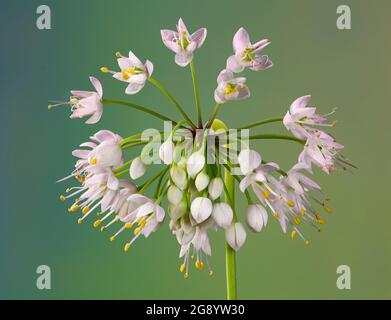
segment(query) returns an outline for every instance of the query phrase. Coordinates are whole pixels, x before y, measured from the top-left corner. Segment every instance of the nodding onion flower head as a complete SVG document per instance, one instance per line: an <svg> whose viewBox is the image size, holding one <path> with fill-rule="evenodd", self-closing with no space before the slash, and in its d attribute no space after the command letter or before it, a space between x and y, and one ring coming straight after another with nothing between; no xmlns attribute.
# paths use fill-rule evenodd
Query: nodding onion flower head
<svg viewBox="0 0 391 320"><path fill-rule="evenodd" d="M274 63L261 51L271 43L266 39L251 43L249 33L241 27L233 38L234 55L230 56L226 62L226 67L218 76L214 97L217 104L209 120L203 125L198 94L198 86L194 83L194 89L198 118L198 127L193 123L176 99L159 82L150 78L153 72L153 64L148 60L143 64L131 50L127 57L117 52L119 71L112 71L104 66L100 71L112 74L114 78L127 83L126 94L134 94L140 91L148 80L165 94L184 118L171 125L170 132L158 132L151 141L146 141L144 133L131 135L125 139L109 130L100 130L71 153L76 159L73 171L60 181L76 181L77 185L71 185L60 198L63 202L70 199L69 213L81 212L78 224L95 214L93 226L103 231L110 230L110 241L132 232L124 246L125 253L141 235L146 238L159 229L166 216L164 205L167 199L167 216L170 228L180 247L179 257L183 260L178 269L188 278L192 262L198 270L207 269L213 275L207 258L213 254L208 233L220 229L225 235L226 243L237 252L245 243L247 234L245 227L256 233L263 231L270 222L269 215L279 223L284 234L289 231L292 239L299 236L306 244L310 243L299 229L304 222L318 229L326 222L319 212L322 208L327 214L332 211L318 184L308 176L312 171L312 165L318 166L327 174L339 168L346 170L348 165L354 166L339 153L344 147L321 128L336 126L334 122L329 122L328 117L336 111L323 115L317 115L315 107L308 106L311 96L303 96L293 101L282 122L295 138L270 134L265 136L297 141L304 146L297 163L285 172L275 162L265 162L257 151L251 149L242 135L239 139L217 116L222 104L228 101L246 99L251 95L245 77L235 77L235 73L248 69L258 71L270 68ZM71 119L88 117L87 124L97 123L103 114L103 101L132 107L163 119L167 117L151 109L124 101L103 99L103 90L99 81L93 77L89 78L96 91L71 91L70 101L48 106L71 105ZM164 44L175 53L175 62L183 68L192 62L194 51L202 46L208 32L204 27L190 34L183 20L179 19L176 31L160 30ZM234 185L228 179L230 170L232 181L239 180L239 190L246 196L248 204L241 216L235 209L235 195L230 194ZM145 145L143 149L126 161L123 151ZM147 177L151 163L162 164L164 168L151 177ZM276 121L272 119L255 123L244 128ZM194 82L196 78L193 65L190 65ZM259 136L250 136L250 141ZM142 184L136 184L140 179Z"/></svg>
<svg viewBox="0 0 391 320"><path fill-rule="evenodd" d="M196 31L192 34L190 34L183 20L180 18L177 25L177 32L175 31L165 29L161 30L161 35L163 42L166 46L169 49L175 53L175 63L182 67L186 67L192 60L194 51L202 46L206 38L207 34L207 28L201 28Z"/></svg>
<svg viewBox="0 0 391 320"><path fill-rule="evenodd" d="M235 54L229 57L227 61L227 69L233 72L237 73L242 71L246 68L255 71L259 71L267 69L273 66L272 62L267 55L261 55L261 50L270 44L270 41L267 39L260 40L253 44L250 42L250 38L248 32L242 27L234 34L233 42L233 46Z"/></svg>
<svg viewBox="0 0 391 320"><path fill-rule="evenodd" d="M117 72L109 70L107 67L102 67L101 71L105 73L112 73L114 78L121 81L128 83L125 92L126 94L131 95L135 94L142 90L146 82L151 76L153 72L153 65L151 61L147 60L143 64L139 59L132 51L129 51L128 57L124 57L121 53L117 53L117 61L120 69L121 70Z"/></svg>
<svg viewBox="0 0 391 320"><path fill-rule="evenodd" d="M88 124L93 124L97 123L100 119L103 113L103 105L102 101L103 95L103 89L101 84L99 80L92 76L89 78L96 91L91 91L71 90L71 96L68 102L61 102L53 104L49 104L48 107L49 110L55 107L63 105L71 105L71 112L70 119L77 119L87 117L89 117L85 123Z"/></svg>
<svg viewBox="0 0 391 320"><path fill-rule="evenodd" d="M216 103L221 104L231 100L242 100L247 98L251 95L248 87L246 84L246 77L241 77L235 78L233 74L230 70L224 69L220 73L217 79L217 83L218 85L214 93Z"/></svg>

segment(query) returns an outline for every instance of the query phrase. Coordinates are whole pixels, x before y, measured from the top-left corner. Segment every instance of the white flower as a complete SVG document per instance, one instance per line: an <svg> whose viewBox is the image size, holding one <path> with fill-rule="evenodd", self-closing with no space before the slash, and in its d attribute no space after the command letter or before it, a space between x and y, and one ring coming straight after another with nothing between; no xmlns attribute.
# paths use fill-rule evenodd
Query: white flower
<svg viewBox="0 0 391 320"><path fill-rule="evenodd" d="M227 230L226 228L225 234L226 240L230 246L230 247L236 251L237 251L241 248L244 243L246 239L246 232L242 224L238 222L231 224Z"/></svg>
<svg viewBox="0 0 391 320"><path fill-rule="evenodd" d="M173 142L171 140L167 140L160 146L159 151L159 156L163 163L167 165L171 164L173 162L173 158L175 146Z"/></svg>
<svg viewBox="0 0 391 320"><path fill-rule="evenodd" d="M134 180L135 180L141 177L145 174L146 170L146 166L142 161L140 157L136 157L132 162L129 169L130 175L130 177Z"/></svg>
<svg viewBox="0 0 391 320"><path fill-rule="evenodd" d="M233 212L232 208L226 203L223 202L219 203L215 203L213 207L212 216L217 225L224 229L226 229L231 225L233 217Z"/></svg>
<svg viewBox="0 0 391 320"><path fill-rule="evenodd" d="M181 201L183 197L182 191L177 187L175 185L171 185L168 189L167 194L167 198L169 202L170 203L174 205L178 205Z"/></svg>
<svg viewBox="0 0 391 320"><path fill-rule="evenodd" d="M241 171L244 176L240 183L239 187L242 192L250 185L256 185L257 182L266 182L270 172L280 169L278 165L274 163L270 163L262 164L262 160L260 155L256 151L247 149L241 151L238 157L238 161L240 166Z"/></svg>
<svg viewBox="0 0 391 320"><path fill-rule="evenodd" d="M191 208L190 208L192 216L197 223L200 223L204 221L209 218L212 212L213 206L211 200L207 198L203 197L198 197L193 200L191 204Z"/></svg>
<svg viewBox="0 0 391 320"><path fill-rule="evenodd" d="M220 177L216 177L211 180L208 189L209 195L212 200L215 200L220 197L224 190L224 185L223 181Z"/></svg>
<svg viewBox="0 0 391 320"><path fill-rule="evenodd" d="M200 192L204 190L208 185L210 180L209 176L203 171L197 175L197 176L195 180L195 185L198 191Z"/></svg>
<svg viewBox="0 0 391 320"><path fill-rule="evenodd" d="M246 210L246 221L248 225L252 230L256 232L260 232L262 228L262 227L266 226L268 218L267 212L266 211L264 207L258 204L252 204L254 205L249 205Z"/></svg>
<svg viewBox="0 0 391 320"><path fill-rule="evenodd" d="M187 171L190 177L194 178L204 167L205 163L205 157L203 153L199 151L194 153L188 158L187 165Z"/></svg>
<svg viewBox="0 0 391 320"><path fill-rule="evenodd" d="M170 175L172 180L177 187L182 190L186 189L188 181L187 182L187 178L186 171L185 170L178 166L172 166L170 170Z"/></svg>
<svg viewBox="0 0 391 320"><path fill-rule="evenodd" d="M96 165L104 167L116 167L122 164L123 160L123 153L121 148L116 141L104 141L96 147L89 155L89 160L90 164Z"/></svg>
<svg viewBox="0 0 391 320"><path fill-rule="evenodd" d="M121 81L129 83L124 93L131 95L138 93L144 86L148 78L152 75L153 71L153 64L147 59L144 65L134 54L132 51L129 51L129 57L121 57L117 59L121 72L114 72L113 77ZM101 70L106 72L105 67Z"/></svg>

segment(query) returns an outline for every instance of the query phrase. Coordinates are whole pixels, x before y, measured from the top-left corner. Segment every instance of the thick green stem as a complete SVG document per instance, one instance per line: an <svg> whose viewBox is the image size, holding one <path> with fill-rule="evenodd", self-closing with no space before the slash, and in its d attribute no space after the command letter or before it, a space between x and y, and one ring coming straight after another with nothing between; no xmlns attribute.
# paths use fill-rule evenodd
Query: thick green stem
<svg viewBox="0 0 391 320"><path fill-rule="evenodd" d="M222 105L220 104L216 104L211 117L210 118L206 126L206 128L210 128L212 126L213 122L219 113L221 109Z"/></svg>
<svg viewBox="0 0 391 320"><path fill-rule="evenodd" d="M259 134L257 135L253 135L249 137L250 140L265 139L273 139L288 140L297 142L304 146L305 142L305 141L302 140L292 136L290 136L279 134Z"/></svg>
<svg viewBox="0 0 391 320"><path fill-rule="evenodd" d="M157 88L162 91L163 94L167 96L167 98L171 101L173 105L177 110L188 122L193 128L197 128L196 127L184 110L174 97L170 94L166 88L159 82L151 77L147 80Z"/></svg>
<svg viewBox="0 0 391 320"><path fill-rule="evenodd" d="M194 63L195 62L191 61L190 66L192 77L194 92L196 107L197 114L198 120L198 126L201 128L203 124L202 121L202 117L200 103L197 80L195 68Z"/></svg>
<svg viewBox="0 0 391 320"><path fill-rule="evenodd" d="M237 300L236 274L236 254L235 252L226 241L226 274L227 296L227 300ZM236 222L234 191L235 184L234 183L234 179L229 170L225 168L225 183L226 189L225 200L229 203L232 208L234 212L233 222Z"/></svg>
<svg viewBox="0 0 391 320"><path fill-rule="evenodd" d="M129 102L120 100L110 99L102 99L103 103L109 104L120 105L126 106L150 114L155 117L161 119L165 121L170 121L175 125L177 122L165 116L146 107Z"/></svg>
<svg viewBox="0 0 391 320"><path fill-rule="evenodd" d="M269 123L278 122L282 122L283 120L283 118L279 117L281 118L272 118L264 120L257 122L238 128L238 130L244 129L248 129L265 124Z"/></svg>

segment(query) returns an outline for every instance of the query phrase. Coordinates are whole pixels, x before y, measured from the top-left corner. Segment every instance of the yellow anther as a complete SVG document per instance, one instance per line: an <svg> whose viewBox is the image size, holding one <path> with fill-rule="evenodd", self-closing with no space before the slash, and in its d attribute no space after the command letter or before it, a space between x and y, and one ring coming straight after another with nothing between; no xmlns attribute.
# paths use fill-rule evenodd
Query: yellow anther
<svg viewBox="0 0 391 320"><path fill-rule="evenodd" d="M188 279L189 275L187 272L184 274L184 279Z"/></svg>
<svg viewBox="0 0 391 320"><path fill-rule="evenodd" d="M125 225L126 230L127 229L130 229L132 226L133 225L129 222L128 221Z"/></svg>
<svg viewBox="0 0 391 320"><path fill-rule="evenodd" d="M81 219L83 218L79 218L77 222L79 223L77 224L81 224L83 220Z"/></svg>
<svg viewBox="0 0 391 320"><path fill-rule="evenodd" d="M106 231L106 227L104 226L102 226L100 230L102 233L105 229Z"/></svg>
<svg viewBox="0 0 391 320"><path fill-rule="evenodd" d="M128 80L130 77L126 70L124 69L121 70L122 77L124 80Z"/></svg>
<svg viewBox="0 0 391 320"><path fill-rule="evenodd" d="M87 206L82 209L82 213L84 214L89 213L87 212L91 209Z"/></svg>
<svg viewBox="0 0 391 320"><path fill-rule="evenodd" d="M294 229L291 233L291 238L294 239L297 235L297 231L295 230Z"/></svg>
<svg viewBox="0 0 391 320"><path fill-rule="evenodd" d="M134 234L135 236L139 234L141 232L142 228L141 227L137 227L136 229L135 227Z"/></svg>
<svg viewBox="0 0 391 320"><path fill-rule="evenodd" d="M60 195L60 197L59 197L61 201L65 201L66 199L64 195Z"/></svg>
<svg viewBox="0 0 391 320"><path fill-rule="evenodd" d="M322 219L318 219L317 221L319 225L320 223L322 225L326 223L326 221Z"/></svg>
<svg viewBox="0 0 391 320"><path fill-rule="evenodd" d="M90 161L89 161L91 165L96 165L97 164L97 160L94 156L94 158L90 159Z"/></svg>
<svg viewBox="0 0 391 320"><path fill-rule="evenodd" d="M109 239L110 241L114 241L115 240L115 236L111 236Z"/></svg>
<svg viewBox="0 0 391 320"><path fill-rule="evenodd" d="M181 264L179 269L182 274L186 269L186 266L183 262L183 264Z"/></svg>
<svg viewBox="0 0 391 320"><path fill-rule="evenodd" d="M212 276L214 274L212 270L209 271L209 276Z"/></svg>
<svg viewBox="0 0 391 320"><path fill-rule="evenodd" d="M120 58L124 56L120 53L120 52L116 52L115 54L117 58Z"/></svg>
<svg viewBox="0 0 391 320"><path fill-rule="evenodd" d="M203 270L204 268L204 262L202 261L200 261L200 270Z"/></svg>
<svg viewBox="0 0 391 320"><path fill-rule="evenodd" d="M74 213L78 211L80 207L79 206L74 204L74 205L71 206L68 211L72 213Z"/></svg>
<svg viewBox="0 0 391 320"><path fill-rule="evenodd" d="M301 211L301 216L304 216L305 214L305 209L303 208L302 207L300 213Z"/></svg>
<svg viewBox="0 0 391 320"><path fill-rule="evenodd" d="M200 270L201 268L201 261L197 260L195 263L195 267Z"/></svg>
<svg viewBox="0 0 391 320"><path fill-rule="evenodd" d="M299 225L301 222L300 218L298 217L294 217L294 223L297 225Z"/></svg>
<svg viewBox="0 0 391 320"><path fill-rule="evenodd" d="M99 211L95 214L98 216L99 216L103 213Z"/></svg>
<svg viewBox="0 0 391 320"><path fill-rule="evenodd" d="M143 220L140 224L141 229L142 228L146 225L147 221L145 220Z"/></svg>
<svg viewBox="0 0 391 320"><path fill-rule="evenodd" d="M277 220L279 217L279 216L278 212L274 212L273 215Z"/></svg>
<svg viewBox="0 0 391 320"><path fill-rule="evenodd" d="M70 190L72 189L68 188L64 191L66 191L66 193L70 192Z"/></svg>
<svg viewBox="0 0 391 320"><path fill-rule="evenodd" d="M129 249L131 245L130 243L126 243L124 247L124 251L127 252Z"/></svg>
<svg viewBox="0 0 391 320"><path fill-rule="evenodd" d="M331 125L332 128L335 128L337 124L337 123L335 120Z"/></svg>
<svg viewBox="0 0 391 320"><path fill-rule="evenodd" d="M329 207L324 206L323 208L326 213L332 213L333 211L333 209Z"/></svg>
<svg viewBox="0 0 391 320"><path fill-rule="evenodd" d="M96 229L102 222L101 220L96 220L93 225Z"/></svg>
<svg viewBox="0 0 391 320"><path fill-rule="evenodd" d="M195 256L193 255L192 254L191 259L194 260Z"/></svg>
<svg viewBox="0 0 391 320"><path fill-rule="evenodd" d="M106 67L102 67L101 66L100 71L104 73L108 73L109 71L110 70Z"/></svg>
<svg viewBox="0 0 391 320"><path fill-rule="evenodd" d="M270 195L269 191L266 190L262 192L263 197L266 199L267 199L271 196Z"/></svg>
<svg viewBox="0 0 391 320"><path fill-rule="evenodd" d="M138 217L140 218L137 218L136 223L139 224L141 223L139 222L141 222L143 218L142 217Z"/></svg>
<svg viewBox="0 0 391 320"><path fill-rule="evenodd" d="M49 104L48 106L48 110L51 110L53 107L53 105Z"/></svg>
<svg viewBox="0 0 391 320"><path fill-rule="evenodd" d="M295 205L295 203L293 201L289 200L285 203L290 207L294 207Z"/></svg>
<svg viewBox="0 0 391 320"><path fill-rule="evenodd" d="M309 245L309 241L307 240L305 240L304 243L305 245Z"/></svg>
<svg viewBox="0 0 391 320"><path fill-rule="evenodd" d="M72 98L70 101L71 104L74 105L78 104L78 100L76 98Z"/></svg>

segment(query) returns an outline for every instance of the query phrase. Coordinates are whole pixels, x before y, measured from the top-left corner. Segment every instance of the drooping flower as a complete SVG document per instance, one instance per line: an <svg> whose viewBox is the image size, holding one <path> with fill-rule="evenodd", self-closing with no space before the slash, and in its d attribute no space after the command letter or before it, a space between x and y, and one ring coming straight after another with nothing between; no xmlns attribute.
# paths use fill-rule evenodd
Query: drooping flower
<svg viewBox="0 0 391 320"><path fill-rule="evenodd" d="M258 204L252 204L247 207L246 212L246 221L248 225L252 230L256 232L260 232L264 226L266 226L268 220L268 216L265 208L262 206Z"/></svg>
<svg viewBox="0 0 391 320"><path fill-rule="evenodd" d="M205 197L197 197L192 201L190 209L191 213L192 216L197 223L200 223L204 221L209 218L211 214L213 209L213 205L210 199L209 199Z"/></svg>
<svg viewBox="0 0 391 320"><path fill-rule="evenodd" d="M240 222L235 222L237 223L233 223L229 226L225 232L226 241L227 241L231 248L237 251L241 248L244 243L246 239L246 232L243 226Z"/></svg>
<svg viewBox="0 0 391 320"><path fill-rule="evenodd" d="M267 55L261 55L261 50L270 44L270 40L266 39L261 40L253 44L251 44L249 35L247 31L242 27L234 34L233 42L233 46L235 54L228 58L227 63L227 69L233 72L237 73L243 71L244 67L254 71L259 71L267 69L273 66L272 62Z"/></svg>
<svg viewBox="0 0 391 320"><path fill-rule="evenodd" d="M218 199L220 197L224 190L224 185L223 181L220 177L216 177L211 180L208 187L208 192L211 199L214 200Z"/></svg>
<svg viewBox="0 0 391 320"><path fill-rule="evenodd" d="M142 157L136 157L132 162L129 168L129 172L130 176L133 180L135 180L141 177L145 174L147 168L145 164L143 162L141 158Z"/></svg>
<svg viewBox="0 0 391 320"><path fill-rule="evenodd" d="M216 224L220 227L224 229L226 229L231 225L233 217L233 211L229 204L228 204L224 202L219 202L221 203L215 203L213 206L212 216Z"/></svg>
<svg viewBox="0 0 391 320"><path fill-rule="evenodd" d="M267 182L267 179L270 173L279 169L278 165L274 163L270 163L262 164L262 159L259 153L253 150L245 149L240 152L238 157L238 161L240 166L241 171L244 176L240 183L240 190L243 192L249 185L255 186L258 182L263 183Z"/></svg>
<svg viewBox="0 0 391 320"><path fill-rule="evenodd" d="M320 115L316 114L316 108L308 106L309 101L312 97L310 95L306 95L298 98L292 103L290 107L283 120L283 122L287 130L291 131L297 138L305 140L309 138L313 137L319 133L319 127L335 127L335 122L331 123L327 122L327 116L332 114L337 110L333 108L333 111L326 115Z"/></svg>
<svg viewBox="0 0 391 320"><path fill-rule="evenodd" d="M224 68L220 73L217 79L217 83L218 85L214 93L216 103L221 104L231 100L242 100L250 96L250 92L248 87L246 84L246 77L241 77L235 78L232 72Z"/></svg>
<svg viewBox="0 0 391 320"><path fill-rule="evenodd" d="M125 57L119 54L119 58L117 60L120 70L119 72L112 71L105 67L101 68L101 72L108 72L112 73L114 78L121 81L128 83L125 93L131 95L138 93L144 86L146 82L153 72L153 65L151 61L147 60L143 64L132 51L129 51L129 56Z"/></svg>
<svg viewBox="0 0 391 320"><path fill-rule="evenodd" d="M184 67L188 65L192 60L194 51L202 46L206 38L207 34L207 28L201 28L196 31L191 36L183 20L180 18L177 25L177 32L175 31L165 29L161 30L161 34L163 42L166 46L166 47L175 52L175 61L178 66Z"/></svg>

